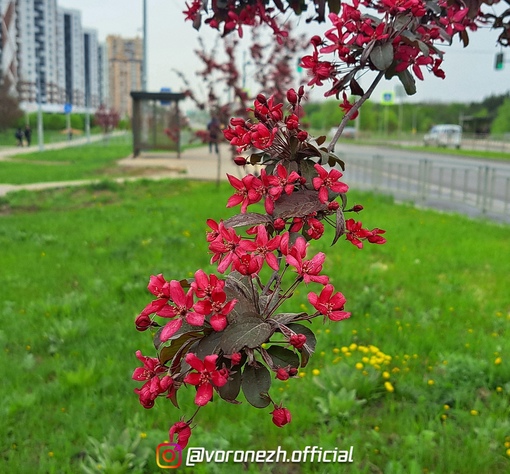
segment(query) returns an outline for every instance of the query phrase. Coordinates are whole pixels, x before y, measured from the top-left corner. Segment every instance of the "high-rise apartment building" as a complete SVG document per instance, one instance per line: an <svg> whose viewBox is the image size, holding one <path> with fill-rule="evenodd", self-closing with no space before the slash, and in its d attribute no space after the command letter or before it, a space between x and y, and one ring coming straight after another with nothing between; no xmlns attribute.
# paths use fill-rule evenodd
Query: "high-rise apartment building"
<svg viewBox="0 0 510 474"><path fill-rule="evenodd" d="M32 111L41 103L43 111L64 112L64 104L70 104L75 112L82 112L86 109L95 109L102 103L117 110L122 117L131 116L132 110L130 91L142 89L143 42L141 38L124 39L118 36L109 36L105 44L99 44L97 30L82 27L81 12L75 9L60 8L55 0L0 0L0 76L8 79L13 94L17 95L24 110Z"/></svg>
<svg viewBox="0 0 510 474"><path fill-rule="evenodd" d="M140 90L142 82L143 42L141 38L124 39L118 36L108 36L106 40L109 62L110 105L112 107L119 112L121 117L132 116L132 106L130 94L131 90Z"/></svg>
<svg viewBox="0 0 510 474"><path fill-rule="evenodd" d="M0 72L2 76L1 81L4 77L9 81L11 94L16 95L16 87L18 80L18 70L17 53L18 49L17 42L18 41L16 23L17 17L16 4L16 0L0 0Z"/></svg>

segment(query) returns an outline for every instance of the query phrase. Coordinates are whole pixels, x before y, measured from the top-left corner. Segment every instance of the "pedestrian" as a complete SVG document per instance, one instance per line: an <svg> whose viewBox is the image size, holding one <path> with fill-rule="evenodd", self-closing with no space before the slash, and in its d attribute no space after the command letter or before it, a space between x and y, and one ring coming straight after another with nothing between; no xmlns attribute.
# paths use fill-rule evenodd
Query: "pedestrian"
<svg viewBox="0 0 510 474"><path fill-rule="evenodd" d="M15 133L15 137L17 140L17 146L23 146L23 133L20 127L18 127Z"/></svg>
<svg viewBox="0 0 510 474"><path fill-rule="evenodd" d="M27 143L27 147L29 147L31 145L31 141L32 131L29 125L27 124L24 131L24 135Z"/></svg>
<svg viewBox="0 0 510 474"><path fill-rule="evenodd" d="M219 152L218 147L219 136L221 131L220 123L217 117L212 117L211 121L208 123L207 128L209 132L209 152L211 153L214 145L215 152L217 153Z"/></svg>

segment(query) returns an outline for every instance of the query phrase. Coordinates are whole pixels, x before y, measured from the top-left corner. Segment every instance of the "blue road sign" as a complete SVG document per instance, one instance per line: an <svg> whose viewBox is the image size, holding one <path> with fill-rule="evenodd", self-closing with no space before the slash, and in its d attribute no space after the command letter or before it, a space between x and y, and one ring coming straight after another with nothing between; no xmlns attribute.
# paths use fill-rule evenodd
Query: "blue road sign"
<svg viewBox="0 0 510 474"><path fill-rule="evenodd" d="M160 90L160 92L171 92L171 88L166 87L162 87ZM163 106L170 105L170 101L160 101L160 104Z"/></svg>
<svg viewBox="0 0 510 474"><path fill-rule="evenodd" d="M72 110L72 104L68 103L65 103L64 108L64 113L66 114L70 114Z"/></svg>

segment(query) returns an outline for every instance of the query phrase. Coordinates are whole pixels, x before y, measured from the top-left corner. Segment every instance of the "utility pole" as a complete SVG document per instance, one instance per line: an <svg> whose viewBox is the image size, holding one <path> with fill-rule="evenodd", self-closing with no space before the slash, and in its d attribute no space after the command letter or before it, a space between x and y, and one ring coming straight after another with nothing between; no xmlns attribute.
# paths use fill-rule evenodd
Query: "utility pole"
<svg viewBox="0 0 510 474"><path fill-rule="evenodd" d="M40 67L37 61L36 75L37 73L37 98L38 110L37 115L38 137L38 143L39 151L44 151L44 143L43 128L42 105L41 83L40 76Z"/></svg>
<svg viewBox="0 0 510 474"><path fill-rule="evenodd" d="M143 50L142 73L142 90L147 92L147 0L143 0Z"/></svg>

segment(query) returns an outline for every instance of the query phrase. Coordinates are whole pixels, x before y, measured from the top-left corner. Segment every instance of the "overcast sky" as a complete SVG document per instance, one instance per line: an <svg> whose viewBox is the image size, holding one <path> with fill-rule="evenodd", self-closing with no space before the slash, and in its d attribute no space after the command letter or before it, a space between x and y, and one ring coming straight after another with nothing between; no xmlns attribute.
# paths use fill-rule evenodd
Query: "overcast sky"
<svg viewBox="0 0 510 474"><path fill-rule="evenodd" d="M505 53L506 64L502 71L495 71L494 66L495 54L501 50L496 44L497 32L486 29L470 33L471 44L465 50L456 40L453 46L440 48L446 51L443 67L446 73L446 79L442 80L430 74L425 74L425 81L416 80L418 92L407 101L475 102L493 94L502 94L510 91L510 48ZM148 12L148 88L152 91L158 91L163 87L170 87L175 92L183 89L181 81L172 70L177 68L193 81L194 73L202 67L193 52L198 47L198 37L201 36L208 44L212 44L217 33L204 25L199 32L193 29L190 22L184 22L184 0L147 0ZM104 40L110 33L127 37L143 36L143 0L57 0L60 7L79 9L82 13L82 26L98 29L100 42ZM306 25L303 17L296 31L310 32L309 36L324 32L330 25ZM377 88L372 100L379 101L384 91L393 91L397 82L386 82ZM312 99L320 99L326 90L321 88L312 93ZM363 79L362 86L368 87L369 83Z"/></svg>

